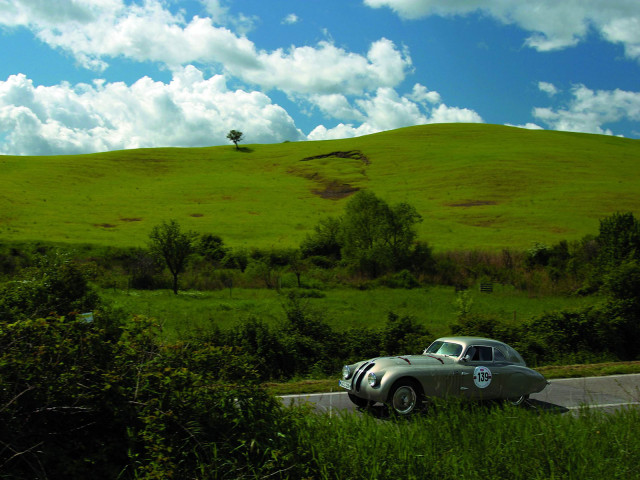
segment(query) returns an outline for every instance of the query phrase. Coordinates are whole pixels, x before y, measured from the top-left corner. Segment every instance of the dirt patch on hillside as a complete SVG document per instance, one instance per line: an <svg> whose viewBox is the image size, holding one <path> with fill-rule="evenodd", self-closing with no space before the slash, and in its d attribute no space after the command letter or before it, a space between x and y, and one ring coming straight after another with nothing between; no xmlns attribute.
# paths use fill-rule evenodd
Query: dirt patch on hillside
<svg viewBox="0 0 640 480"><path fill-rule="evenodd" d="M117 225L107 223L104 223L100 224L94 224L95 227L110 229L111 228L117 228Z"/></svg>
<svg viewBox="0 0 640 480"><path fill-rule="evenodd" d="M142 218L136 217L129 217L125 218L120 218L121 221L126 222L137 222L142 221Z"/></svg>
<svg viewBox="0 0 640 480"><path fill-rule="evenodd" d="M332 157L354 159L362 161L366 165L370 165L370 160L361 151L357 150L353 150L351 151L337 151L326 154L323 154L304 158L302 161L307 161Z"/></svg>
<svg viewBox="0 0 640 480"><path fill-rule="evenodd" d="M311 156L301 159L300 162L305 162L305 166L293 167L289 170L289 173L312 181L318 186L310 190L313 194L325 199L338 200L347 197L361 189L343 180L336 178L336 173L332 171L331 166L327 167L326 163L318 164L314 164L312 160L332 159L338 162L343 161L356 161L362 165L358 167L353 166L358 164L352 164L353 170L356 170L356 176L361 175L365 178L365 167L371 163L368 157L358 150L353 150L349 151L334 151L329 153ZM349 176L353 178L353 172Z"/></svg>
<svg viewBox="0 0 640 480"><path fill-rule="evenodd" d="M493 201L486 201L477 200L473 201L465 201L463 202L446 204L446 206L455 207L473 207L480 206L497 205L497 202Z"/></svg>
<svg viewBox="0 0 640 480"><path fill-rule="evenodd" d="M313 189L312 193L326 199L338 200L347 197L352 194L358 191L360 189L345 183L340 183L336 181L332 181L325 185L323 189Z"/></svg>

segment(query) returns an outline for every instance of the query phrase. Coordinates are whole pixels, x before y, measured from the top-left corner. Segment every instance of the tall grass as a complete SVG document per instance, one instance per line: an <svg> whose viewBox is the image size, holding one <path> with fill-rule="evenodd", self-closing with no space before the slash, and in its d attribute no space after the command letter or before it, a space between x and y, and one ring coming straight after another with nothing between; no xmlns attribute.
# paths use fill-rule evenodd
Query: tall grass
<svg viewBox="0 0 640 480"><path fill-rule="evenodd" d="M141 314L155 318L163 325L164 336L171 339L182 338L199 330L207 331L213 324L222 329L227 329L252 317L258 318L267 323L274 325L284 317L283 303L285 298L275 290L259 289L239 289L202 292L189 291L174 295L170 290L146 291L105 289L101 292L104 299L131 314ZM409 290L379 288L371 290L339 288L322 291L322 298L304 298L305 306L319 313L327 324L339 332L352 327L382 328L390 311L402 316L410 316L423 325L435 336L449 333L449 325L456 322L458 313L457 295L453 287L437 287ZM543 297L531 297L526 293L507 286L494 285L494 292L490 294L482 293L475 289L469 290L467 295L473 312L489 314L500 320L518 323L550 311L585 307L598 301L593 297L571 297L556 295L547 295Z"/></svg>
<svg viewBox="0 0 640 480"><path fill-rule="evenodd" d="M454 480L507 478L512 479L577 479L636 478L640 469L640 438L637 434L640 423L640 409L623 410L608 414L592 410L581 411L577 416L512 408L451 406L441 406L431 413L406 420L381 420L371 415L346 414L305 416L305 423L299 430L298 448L307 453L306 471L301 475L319 479L377 479L392 478L415 479L437 478Z"/></svg>

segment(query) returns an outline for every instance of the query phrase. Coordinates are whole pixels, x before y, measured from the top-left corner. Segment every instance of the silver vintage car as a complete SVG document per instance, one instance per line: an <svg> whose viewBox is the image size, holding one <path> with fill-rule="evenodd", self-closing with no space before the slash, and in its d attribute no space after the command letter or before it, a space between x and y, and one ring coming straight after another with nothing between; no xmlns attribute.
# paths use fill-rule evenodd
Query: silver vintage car
<svg viewBox="0 0 640 480"><path fill-rule="evenodd" d="M431 397L458 397L471 400L489 400L504 399L515 405L523 403L531 393L541 392L548 383L540 373L528 368L519 353L504 342L478 337L444 337L436 340L420 355L407 355L380 357L344 366L339 386L347 390L352 402L361 408L380 402L386 404L399 415L407 415L412 413Z"/></svg>

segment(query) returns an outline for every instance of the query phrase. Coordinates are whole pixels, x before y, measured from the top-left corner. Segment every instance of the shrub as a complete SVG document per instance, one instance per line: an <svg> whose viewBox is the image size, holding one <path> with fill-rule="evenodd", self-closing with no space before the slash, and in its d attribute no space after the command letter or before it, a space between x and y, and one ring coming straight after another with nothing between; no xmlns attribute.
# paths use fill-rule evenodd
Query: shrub
<svg viewBox="0 0 640 480"><path fill-rule="evenodd" d="M200 478L236 478L258 470L267 475L282 468L281 463L289 458L282 448L292 433L287 411L257 384L258 377L253 360L228 347L216 346L207 341L164 345L158 342L156 325L139 316L127 323L119 336L115 337L97 325L61 318L35 319L0 325L0 464L7 478Z"/></svg>
<svg viewBox="0 0 640 480"><path fill-rule="evenodd" d="M405 316L401 317L393 312L389 312L386 323L381 333L381 338L380 349L383 354L391 355L398 354L415 354L422 353L425 348L430 344L433 338L429 331L422 325L416 322L411 316Z"/></svg>
<svg viewBox="0 0 640 480"><path fill-rule="evenodd" d="M37 318L52 314L65 315L72 313L80 313L94 310L99 305L99 298L96 292L91 288L81 267L72 261L67 254L56 253L39 259L38 266L34 268L26 270L21 280L10 282L0 287L0 317L8 322L25 318Z"/></svg>

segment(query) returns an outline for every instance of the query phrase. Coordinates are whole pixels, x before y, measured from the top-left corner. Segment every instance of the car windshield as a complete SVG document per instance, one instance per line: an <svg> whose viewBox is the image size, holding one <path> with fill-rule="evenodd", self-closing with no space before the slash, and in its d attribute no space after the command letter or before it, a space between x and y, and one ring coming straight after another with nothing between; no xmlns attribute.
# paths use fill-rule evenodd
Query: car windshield
<svg viewBox="0 0 640 480"><path fill-rule="evenodd" d="M461 353L463 348L460 344L450 342L436 341L429 346L425 352L427 354L436 354L450 356L458 357Z"/></svg>

